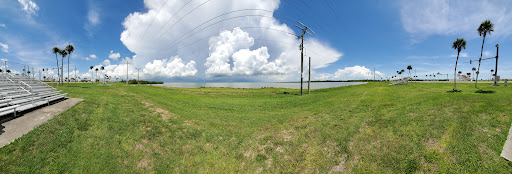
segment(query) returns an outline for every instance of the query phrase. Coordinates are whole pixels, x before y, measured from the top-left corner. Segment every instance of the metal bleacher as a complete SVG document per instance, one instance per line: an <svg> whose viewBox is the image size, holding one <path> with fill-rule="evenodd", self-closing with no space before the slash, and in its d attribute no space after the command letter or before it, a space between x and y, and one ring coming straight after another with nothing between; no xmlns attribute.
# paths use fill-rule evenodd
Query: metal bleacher
<svg viewBox="0 0 512 174"><path fill-rule="evenodd" d="M4 115L14 114L15 117L17 112L21 112L44 105L49 105L50 102L65 98L67 93L61 95L61 91L56 91L56 89L44 83L29 76L25 75L14 74L8 73L2 73L0 76L0 116L6 116Z"/></svg>

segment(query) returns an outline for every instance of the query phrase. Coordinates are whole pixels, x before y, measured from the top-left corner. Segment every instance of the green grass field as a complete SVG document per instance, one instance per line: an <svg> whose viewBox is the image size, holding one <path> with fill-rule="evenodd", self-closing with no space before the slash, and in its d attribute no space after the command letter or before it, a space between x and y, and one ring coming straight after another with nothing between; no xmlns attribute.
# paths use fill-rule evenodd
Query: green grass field
<svg viewBox="0 0 512 174"><path fill-rule="evenodd" d="M311 91L312 95L298 96L298 90L284 89L236 89L214 88L186 89L142 86L138 87L115 84L111 86L99 86L95 84L75 84L61 89L71 97L85 100L10 144L0 149L0 173L38 173L42 172L69 173L234 173L325 173L332 172L355 173L367 172L374 173L512 173L512 164L499 156L511 125L512 105L512 87L493 87L488 84L479 85L484 90L479 92L469 84L458 84L462 92L451 93L452 84L435 84L411 83L405 86L391 86L386 83L370 83L370 84Z"/></svg>

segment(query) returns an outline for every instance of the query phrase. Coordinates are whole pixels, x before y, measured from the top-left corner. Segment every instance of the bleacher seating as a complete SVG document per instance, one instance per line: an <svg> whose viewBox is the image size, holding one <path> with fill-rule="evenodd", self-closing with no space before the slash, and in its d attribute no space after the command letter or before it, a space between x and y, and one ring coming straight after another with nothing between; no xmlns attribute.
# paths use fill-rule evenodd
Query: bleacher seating
<svg viewBox="0 0 512 174"><path fill-rule="evenodd" d="M16 113L21 112L44 105L49 105L53 101L61 99L66 97L67 93L61 95L61 91L56 91L56 89L42 82L31 77L26 75L22 75L6 73L2 73L0 76L0 116L6 116L4 115L14 114L16 117Z"/></svg>

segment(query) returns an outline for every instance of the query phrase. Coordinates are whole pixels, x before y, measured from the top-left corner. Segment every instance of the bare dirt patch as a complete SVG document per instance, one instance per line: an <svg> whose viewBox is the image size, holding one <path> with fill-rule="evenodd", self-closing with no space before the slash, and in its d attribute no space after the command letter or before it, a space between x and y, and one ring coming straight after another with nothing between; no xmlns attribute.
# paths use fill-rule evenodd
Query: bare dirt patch
<svg viewBox="0 0 512 174"><path fill-rule="evenodd" d="M444 147L441 146L438 141L432 138L431 138L425 143L427 144L425 144L427 148L431 149L435 149L439 151L440 153L444 152L445 148L444 150Z"/></svg>
<svg viewBox="0 0 512 174"><path fill-rule="evenodd" d="M151 156L150 155L152 151L151 142L147 139L142 139L141 142L135 143L135 151L132 153L142 152L143 154L143 156L141 160L137 163L137 167L142 168L146 169L146 173L153 173L152 169L153 165L153 160Z"/></svg>
<svg viewBox="0 0 512 174"><path fill-rule="evenodd" d="M168 111L164 109L156 107L153 106L155 105L151 103L143 100L139 101L146 106L145 107L150 109L152 112L153 110L153 114L161 116L163 120L168 120L170 118L176 118L176 116L175 114Z"/></svg>
<svg viewBox="0 0 512 174"><path fill-rule="evenodd" d="M346 159L345 161L346 155L343 155L340 159L340 163L332 168L328 173L330 174L335 172L339 172L344 173L345 169L345 165Z"/></svg>
<svg viewBox="0 0 512 174"><path fill-rule="evenodd" d="M284 141L288 141L287 142L292 140L297 137L296 136L295 134L297 133L293 130L291 129L289 130L284 130L279 133L278 136L282 137Z"/></svg>

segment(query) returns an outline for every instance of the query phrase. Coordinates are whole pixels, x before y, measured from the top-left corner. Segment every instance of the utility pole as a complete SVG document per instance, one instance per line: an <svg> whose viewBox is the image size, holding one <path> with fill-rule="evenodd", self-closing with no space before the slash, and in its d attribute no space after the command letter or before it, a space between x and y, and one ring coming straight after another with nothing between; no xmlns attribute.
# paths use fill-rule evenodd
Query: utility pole
<svg viewBox="0 0 512 174"><path fill-rule="evenodd" d="M298 39L301 39L300 49L301 51L301 81L300 92L300 96L302 96L303 92L303 68L304 44L304 34L306 33L310 35L312 35L307 31L309 30L314 33L316 33L315 32L302 23L298 21L296 21L300 24L305 28L302 28L296 25L295 26L301 30L302 30L302 32L300 36L298 36Z"/></svg>
<svg viewBox="0 0 512 174"><path fill-rule="evenodd" d="M308 94L310 94L310 84L311 70L311 57L309 57L309 61L308 76Z"/></svg>
<svg viewBox="0 0 512 174"><path fill-rule="evenodd" d="M76 68L77 69L75 64L75 69L74 73L75 77L75 81L79 81L77 79L77 72Z"/></svg>
<svg viewBox="0 0 512 174"><path fill-rule="evenodd" d="M140 83L139 76L139 72L140 68L136 68L138 72L138 77L137 82L138 86Z"/></svg>
<svg viewBox="0 0 512 174"><path fill-rule="evenodd" d="M373 79L375 83L376 78L375 80L375 66L374 68L374 73L373 71L374 77L374 79Z"/></svg>
<svg viewBox="0 0 512 174"><path fill-rule="evenodd" d="M128 60L126 60L127 64L126 62L127 66L127 75L126 84L128 87L128 77L129 79L128 74Z"/></svg>
<svg viewBox="0 0 512 174"><path fill-rule="evenodd" d="M498 65L498 58L499 46L500 45L496 44L497 51L496 56L496 60L495 71L495 75L494 82L493 86L498 86L497 81L497 79L498 75L497 77L498 67L497 69Z"/></svg>

